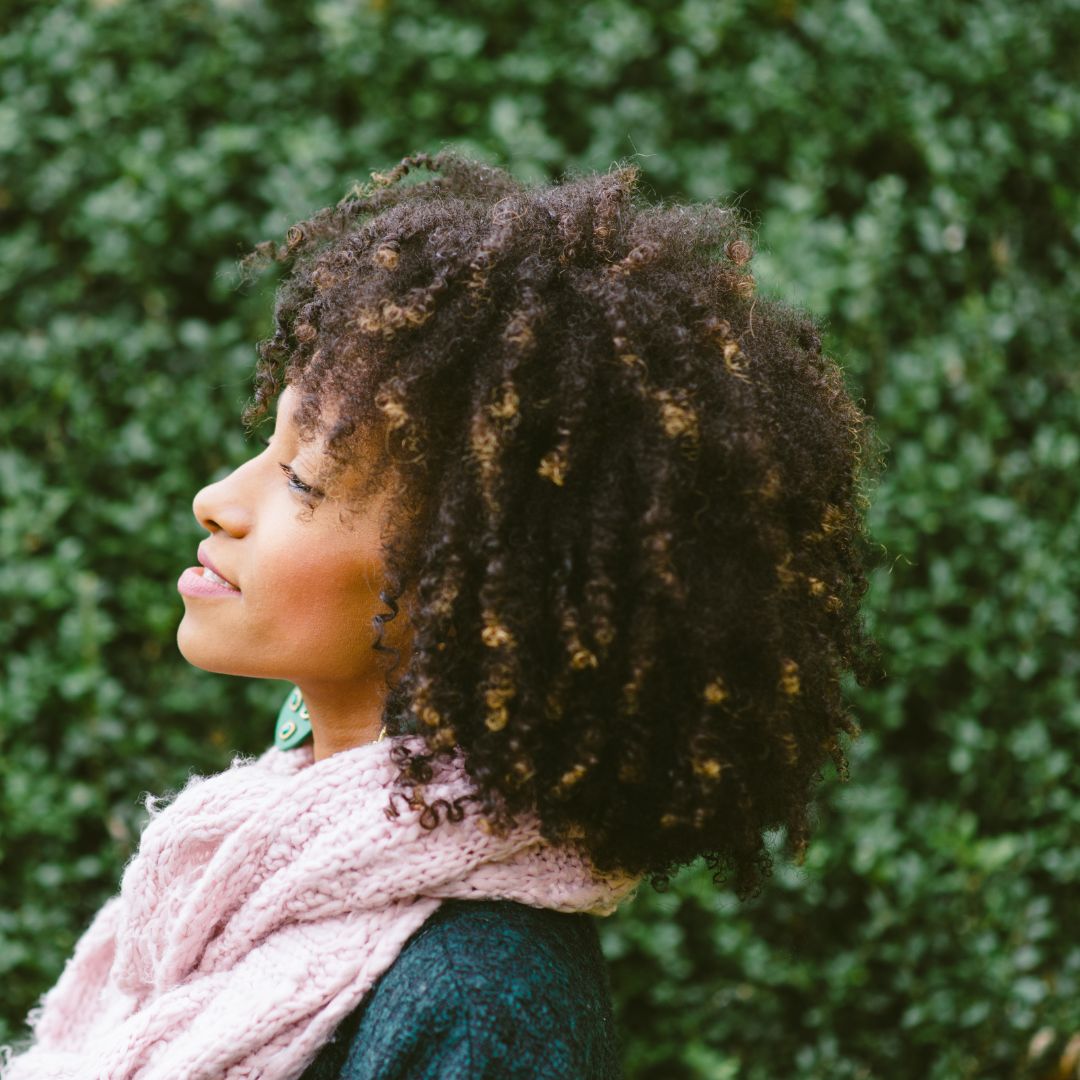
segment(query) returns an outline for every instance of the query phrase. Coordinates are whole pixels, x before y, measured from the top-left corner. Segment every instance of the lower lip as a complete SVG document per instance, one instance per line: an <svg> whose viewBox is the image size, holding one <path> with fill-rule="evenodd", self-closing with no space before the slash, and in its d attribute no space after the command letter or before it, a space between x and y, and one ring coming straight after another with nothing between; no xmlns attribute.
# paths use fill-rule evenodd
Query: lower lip
<svg viewBox="0 0 1080 1080"><path fill-rule="evenodd" d="M227 587L207 579L203 575L203 566L187 568L180 577L177 584L178 591L184 596L241 596L240 590Z"/></svg>

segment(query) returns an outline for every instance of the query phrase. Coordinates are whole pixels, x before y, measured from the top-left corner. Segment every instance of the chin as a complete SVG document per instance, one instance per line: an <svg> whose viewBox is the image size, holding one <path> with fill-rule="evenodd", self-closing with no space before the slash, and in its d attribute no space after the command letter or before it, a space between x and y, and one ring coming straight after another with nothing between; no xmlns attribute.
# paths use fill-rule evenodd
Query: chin
<svg viewBox="0 0 1080 1080"><path fill-rule="evenodd" d="M193 666L209 672L242 677L273 679L287 678L280 674L277 665L264 663L253 665L251 652L235 641L223 641L216 633L198 630L185 618L177 628L176 641L178 650L185 660Z"/></svg>
<svg viewBox="0 0 1080 1080"><path fill-rule="evenodd" d="M222 651L216 650L206 642L205 635L200 635L188 625L188 619L184 618L179 625L176 636L178 650L185 660L193 666L211 672L226 674L235 674Z"/></svg>

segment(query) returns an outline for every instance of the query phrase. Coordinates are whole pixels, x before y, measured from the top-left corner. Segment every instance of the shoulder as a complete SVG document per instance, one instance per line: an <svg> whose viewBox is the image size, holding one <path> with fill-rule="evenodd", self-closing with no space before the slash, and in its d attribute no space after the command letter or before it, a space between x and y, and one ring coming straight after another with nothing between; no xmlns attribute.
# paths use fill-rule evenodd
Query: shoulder
<svg viewBox="0 0 1080 1080"><path fill-rule="evenodd" d="M412 968L424 964L461 987L477 992L493 986L503 993L519 990L533 992L547 986L587 994L606 973L593 916L564 913L504 900L445 901L410 940L402 954L398 981Z"/></svg>
<svg viewBox="0 0 1080 1080"><path fill-rule="evenodd" d="M348 1052L338 1076L346 1079L378 1076L387 1080L453 1080L458 1077L534 1080L610 1080L620 1075L607 971L593 915L561 913L504 900L448 900L413 935L359 1007L339 1028L342 1054L347 1040Z"/></svg>

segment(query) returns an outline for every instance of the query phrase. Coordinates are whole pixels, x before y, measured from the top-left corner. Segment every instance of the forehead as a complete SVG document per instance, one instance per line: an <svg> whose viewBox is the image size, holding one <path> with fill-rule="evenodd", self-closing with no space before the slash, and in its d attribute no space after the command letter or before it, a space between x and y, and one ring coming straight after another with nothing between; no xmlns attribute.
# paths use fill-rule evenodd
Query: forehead
<svg viewBox="0 0 1080 1080"><path fill-rule="evenodd" d="M277 422L282 426L292 426L296 409L299 403L299 394L294 385L289 385L282 391L277 400L276 413Z"/></svg>
<svg viewBox="0 0 1080 1080"><path fill-rule="evenodd" d="M275 428L276 433L294 436L300 449L310 455L321 457L327 432L334 422L339 412L336 403L320 403L315 414L315 428L301 432L296 424L302 401L302 391L290 383L283 389L277 398Z"/></svg>

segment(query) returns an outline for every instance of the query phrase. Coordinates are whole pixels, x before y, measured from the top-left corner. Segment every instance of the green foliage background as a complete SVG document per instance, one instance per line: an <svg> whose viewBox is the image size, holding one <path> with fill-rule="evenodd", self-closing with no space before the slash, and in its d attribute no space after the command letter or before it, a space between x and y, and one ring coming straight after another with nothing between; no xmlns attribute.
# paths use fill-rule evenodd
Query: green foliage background
<svg viewBox="0 0 1080 1080"><path fill-rule="evenodd" d="M865 735L851 747L852 780L825 779L818 807L818 832L804 868L779 867L765 894L741 907L698 866L603 923L629 1080L1075 1077L1080 1049L1080 697L1080 436L1076 339L1080 306L1080 9L1075 0L941 0L933 5L869 0L613 0L447 3L436 0L8 0L0 34L0 658L0 1043L20 1033L27 1009L54 981L91 915L115 889L145 816L138 798L265 748L285 684L225 678L190 668L174 648L182 604L173 584L203 535L190 510L194 492L254 453L238 425L259 338L269 332L273 280L240 290L235 258L407 153L454 143L529 178L553 178L568 166L597 170L633 154L657 198L737 199L761 225L755 271L762 286L829 316L831 348L876 420L889 460L869 517L883 556L865 603L886 655L887 681L850 692Z"/></svg>

